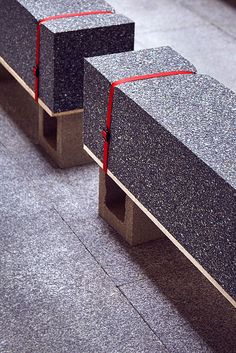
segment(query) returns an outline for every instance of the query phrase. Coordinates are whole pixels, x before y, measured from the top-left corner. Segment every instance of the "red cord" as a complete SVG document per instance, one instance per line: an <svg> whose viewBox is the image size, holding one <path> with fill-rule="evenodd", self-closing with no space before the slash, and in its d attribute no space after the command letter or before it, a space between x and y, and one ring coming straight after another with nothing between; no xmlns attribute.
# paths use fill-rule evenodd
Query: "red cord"
<svg viewBox="0 0 236 353"><path fill-rule="evenodd" d="M110 14L114 13L112 11L98 10L94 11L92 11L76 13L60 14L61 15L51 16L38 21L37 25L36 42L36 58L35 65L33 69L33 73L35 77L35 89L34 87L35 93L35 100L38 104L39 92L39 77L40 71L39 73L40 61L40 44L41 24L42 24L48 21L66 18L79 17L84 16L95 15Z"/></svg>
<svg viewBox="0 0 236 353"><path fill-rule="evenodd" d="M115 89L117 86L125 83L143 80L156 78L170 76L180 75L195 74L195 72L191 71L171 71L169 72L161 72L157 73L138 76L129 77L116 81L111 84L109 94L107 111L106 120L106 127L107 128L102 131L102 135L104 139L104 145L103 166L103 170L106 174L108 167L109 149L111 130L112 115L113 105L113 100Z"/></svg>

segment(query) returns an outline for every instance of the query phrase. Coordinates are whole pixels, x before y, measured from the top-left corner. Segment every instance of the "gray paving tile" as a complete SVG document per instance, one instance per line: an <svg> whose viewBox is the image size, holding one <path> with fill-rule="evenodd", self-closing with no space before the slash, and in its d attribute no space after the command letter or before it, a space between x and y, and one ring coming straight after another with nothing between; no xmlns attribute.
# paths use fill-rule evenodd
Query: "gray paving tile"
<svg viewBox="0 0 236 353"><path fill-rule="evenodd" d="M34 176L33 179L35 196L34 199L38 198L40 203L55 208L77 235L94 255L117 284L122 284L134 280L145 278L147 272L154 272L165 266L167 271L168 265L174 257L179 267L184 267L189 265L188 261L179 254L175 247L170 244L169 241L165 242L149 244L132 249L124 242L119 237L108 225L97 216L98 210L98 168L94 165L81 168L75 168L65 171L53 171L43 178Z"/></svg>
<svg viewBox="0 0 236 353"><path fill-rule="evenodd" d="M32 179L35 186L35 192L40 199L44 200L44 203L56 208L60 213L64 217L70 218L76 216L79 222L92 217L96 217L98 204L98 167L94 164L92 164L87 166L69 169L65 171L58 169L48 169L45 175L39 175L33 172ZM39 169L40 167L41 161L39 161Z"/></svg>
<svg viewBox="0 0 236 353"><path fill-rule="evenodd" d="M164 237L163 240L159 240L151 242L135 247L131 247L110 227L99 217L91 217L81 222L79 215L69 216L64 213L63 216L73 230L101 265L116 284L119 285L145 278L172 270L174 266L180 270L191 265L189 261L184 257L168 239Z"/></svg>
<svg viewBox="0 0 236 353"><path fill-rule="evenodd" d="M166 351L157 336L168 346L170 352L203 352L234 353L236 345L234 336L235 320L231 307L191 266L187 260L166 239L133 248L128 247L112 229L97 217L98 183L98 171L95 165L65 170L56 169L40 150L31 143L34 129L26 120L22 96L13 83L0 83L0 235L0 299L0 353L42 353L143 352L151 353ZM185 0L167 1L124 1L110 0L111 4L137 22L137 37L136 48L164 45L170 45L189 59L203 72L209 73L236 91L235 78L232 72L236 61L234 40L228 35L235 35L234 12L221 1ZM156 335L145 324L120 293L116 286L120 284L123 292L154 330ZM76 234L72 232L62 219L63 217ZM32 116L26 104L28 117ZM84 248L79 239L84 243L88 250ZM211 21L213 26L205 24ZM215 27L220 27L225 33Z"/></svg>
<svg viewBox="0 0 236 353"><path fill-rule="evenodd" d="M41 211L45 204L44 200L37 195L36 190L32 181L24 172L21 167L14 159L6 148L0 152L0 166L1 170L0 177L0 208L1 210L0 227L1 232L5 231L8 227L16 227L16 219L21 219L22 224L24 224L25 218L33 212Z"/></svg>
<svg viewBox="0 0 236 353"><path fill-rule="evenodd" d="M13 173L11 173L11 169L16 168L17 168L17 166L14 160L9 152L5 146L1 143L0 144L0 162L1 172L0 177L3 181L5 177L6 178L11 178ZM19 170L20 172L20 167Z"/></svg>
<svg viewBox="0 0 236 353"><path fill-rule="evenodd" d="M37 220L31 219L34 227L29 225L25 230L21 229L7 234L1 238L1 273L0 288L1 294L0 313L0 330L3 334L0 343L0 352L8 353L13 352L44 352L89 352L167 352L161 343L126 300L89 253L81 244L56 213L51 211L46 214L37 214Z"/></svg>
<svg viewBox="0 0 236 353"><path fill-rule="evenodd" d="M8 151L30 178L35 181L35 185L38 185L42 194L51 192L51 196L60 198L60 191L65 190L65 184L72 184L79 180L80 176L76 175L80 168L75 168L64 171L57 167L41 148L31 143L36 141L37 123L37 109L32 99L26 91L1 67L0 76L0 127L1 131L0 142L6 147ZM82 168L83 177L86 169ZM50 199L50 195L47 194L47 199ZM67 194L68 201L70 198ZM89 177L87 173L86 178Z"/></svg>
<svg viewBox="0 0 236 353"><path fill-rule="evenodd" d="M236 63L236 41L225 34L215 27L210 25L206 26L198 27L165 32L163 31L158 31L141 34L135 46L139 48L152 47L156 47L166 45L170 46L193 63L197 68L199 73L205 73L215 78L236 92L236 83L235 76L232 72L232 67L235 67Z"/></svg>
<svg viewBox="0 0 236 353"><path fill-rule="evenodd" d="M218 0L207 0L209 1L201 0L178 0L182 5L183 7L187 7L200 16L208 22L215 25L230 35L236 38L236 25L235 27L236 19L236 9L235 4L226 1Z"/></svg>
<svg viewBox="0 0 236 353"><path fill-rule="evenodd" d="M236 352L236 338L235 334L236 324L236 315L235 310L227 300L194 268L189 268L184 271L174 272L170 272L164 275L149 280L135 282L121 287L122 291L144 318L146 321L162 340L170 352L189 353L189 352L200 353L212 352L223 353Z"/></svg>
<svg viewBox="0 0 236 353"><path fill-rule="evenodd" d="M79 240L49 203L44 203L47 199L37 192L32 195L30 188L34 188L36 180L30 185L30 178L16 161L5 147L1 145L0 150L0 160L3 177L0 190L2 202L0 206L1 213L0 260L0 332L3 333L0 340L0 352L6 353L19 352L23 353L42 352L105 352L166 352L165 348L123 296ZM64 177L62 183L66 189L67 185ZM72 175L72 181L76 183Z"/></svg>
<svg viewBox="0 0 236 353"><path fill-rule="evenodd" d="M172 0L167 1L165 0L159 0L158 2L154 0L148 1L142 0L138 1L132 0L127 2L123 2L116 0L111 0L110 4L115 7L117 11L121 11L134 20L136 24L136 35L138 40L140 34L152 31L162 30L165 31L197 26L204 25L205 21L200 17L192 11L178 3Z"/></svg>

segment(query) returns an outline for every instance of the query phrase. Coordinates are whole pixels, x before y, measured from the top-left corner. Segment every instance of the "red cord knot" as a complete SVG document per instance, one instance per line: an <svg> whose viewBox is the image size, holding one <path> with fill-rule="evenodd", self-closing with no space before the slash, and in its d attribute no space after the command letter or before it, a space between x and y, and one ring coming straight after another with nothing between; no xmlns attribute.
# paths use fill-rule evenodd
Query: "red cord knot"
<svg viewBox="0 0 236 353"><path fill-rule="evenodd" d="M33 67L32 71L34 76L38 78L39 76L39 65L38 67L37 65Z"/></svg>
<svg viewBox="0 0 236 353"><path fill-rule="evenodd" d="M107 141L109 144L110 140L110 132L107 128L102 130L102 135L106 143Z"/></svg>

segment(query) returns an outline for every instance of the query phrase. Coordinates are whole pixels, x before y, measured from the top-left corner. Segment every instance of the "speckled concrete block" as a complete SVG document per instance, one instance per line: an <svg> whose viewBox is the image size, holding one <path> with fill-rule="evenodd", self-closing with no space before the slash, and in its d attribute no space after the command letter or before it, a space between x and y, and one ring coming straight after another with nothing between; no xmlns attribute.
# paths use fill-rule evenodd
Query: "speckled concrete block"
<svg viewBox="0 0 236 353"><path fill-rule="evenodd" d="M108 15L96 15L55 20L44 23L41 27L40 74L39 97L53 113L68 111L83 107L83 61L85 57L133 50L134 38L134 22L122 15L113 13ZM60 14L99 10L114 10L103 0L90 1L74 0L57 1L31 0L0 0L0 56L8 63L30 88L34 90L34 78L32 69L35 64L36 38L37 21L47 17Z"/></svg>
<svg viewBox="0 0 236 353"><path fill-rule="evenodd" d="M136 245L163 237L163 234L156 226L140 209L110 177L104 173L100 167L99 174L99 215L109 224L131 245Z"/></svg>
<svg viewBox="0 0 236 353"><path fill-rule="evenodd" d="M40 107L39 110L39 143L46 152L60 168L66 168L86 164L92 162L92 160L83 149L83 112L79 113L74 113L65 116L51 117Z"/></svg>
<svg viewBox="0 0 236 353"><path fill-rule="evenodd" d="M113 108L108 172L116 178L120 183L161 227L165 234L169 236L191 260L215 285L219 285L232 298L236 299L236 243L235 236L236 194L235 135L236 95L217 81L207 75L183 75L140 81L120 85L115 91ZM84 144L101 166L103 158L103 139L100 131L105 127L109 85L114 81L129 76L160 71L186 69L194 70L193 66L168 47L157 49L86 59L85 72L85 89Z"/></svg>

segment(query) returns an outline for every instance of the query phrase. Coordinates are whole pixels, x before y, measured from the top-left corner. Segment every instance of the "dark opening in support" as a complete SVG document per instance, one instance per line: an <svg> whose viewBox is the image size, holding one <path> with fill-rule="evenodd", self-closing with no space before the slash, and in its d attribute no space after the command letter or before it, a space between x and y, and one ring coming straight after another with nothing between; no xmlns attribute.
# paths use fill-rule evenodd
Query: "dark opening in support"
<svg viewBox="0 0 236 353"><path fill-rule="evenodd" d="M57 148L57 118L51 117L44 111L43 120L43 131L44 137L48 143L52 148L56 150Z"/></svg>
<svg viewBox="0 0 236 353"><path fill-rule="evenodd" d="M126 195L124 191L107 175L105 177L106 188L106 192L105 201L106 205L110 210L120 221L124 222L125 218L125 211Z"/></svg>

